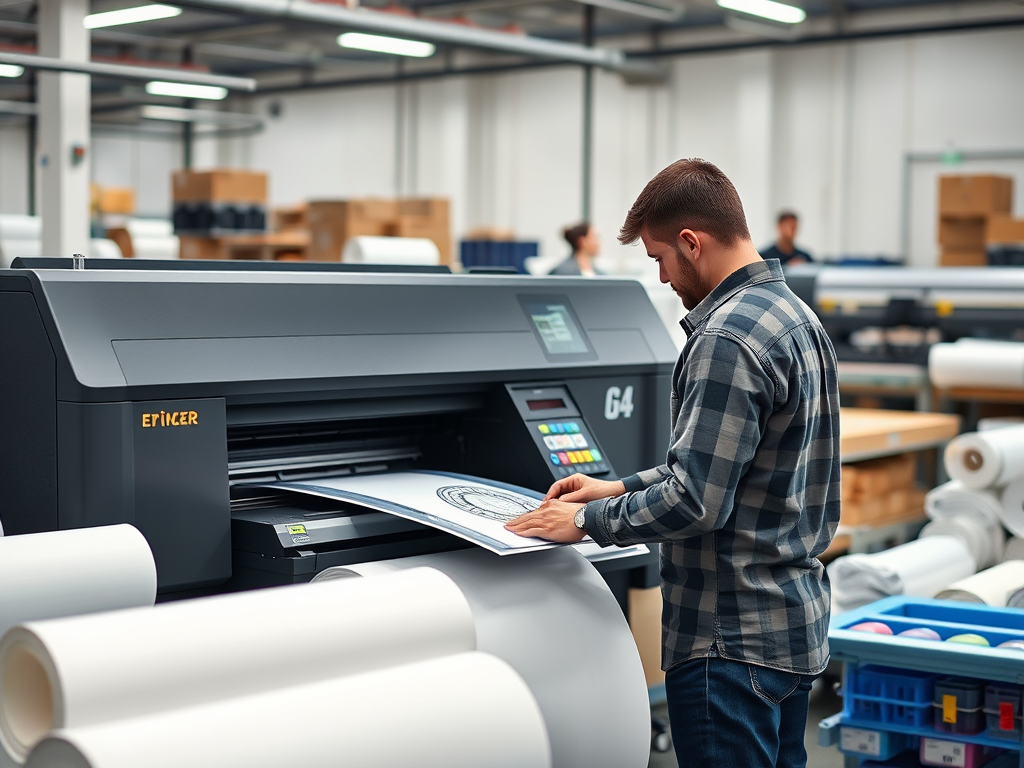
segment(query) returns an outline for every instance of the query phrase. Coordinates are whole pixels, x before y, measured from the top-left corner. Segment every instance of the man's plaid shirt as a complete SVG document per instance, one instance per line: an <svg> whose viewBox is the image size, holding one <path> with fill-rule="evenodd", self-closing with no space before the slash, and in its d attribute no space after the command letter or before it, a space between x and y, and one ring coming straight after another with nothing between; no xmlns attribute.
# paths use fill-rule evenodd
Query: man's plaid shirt
<svg viewBox="0 0 1024 768"><path fill-rule="evenodd" d="M600 544L662 543L664 669L697 657L721 657L803 674L817 674L826 666L830 592L823 566L816 558L827 548L837 528L840 510L839 400L835 352L815 314L788 288L777 260L746 266L728 277L681 322L689 337L675 368L672 399L673 437L666 464L624 479L625 495L586 504L586 531Z"/></svg>

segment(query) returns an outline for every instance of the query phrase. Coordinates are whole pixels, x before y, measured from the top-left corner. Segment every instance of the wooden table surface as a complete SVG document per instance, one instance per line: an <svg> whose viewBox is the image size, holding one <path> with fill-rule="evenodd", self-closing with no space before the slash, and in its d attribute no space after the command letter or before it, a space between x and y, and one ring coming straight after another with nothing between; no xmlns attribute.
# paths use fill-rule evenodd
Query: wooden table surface
<svg viewBox="0 0 1024 768"><path fill-rule="evenodd" d="M851 408L840 408L841 460L846 462L938 447L959 434L960 416L947 414Z"/></svg>

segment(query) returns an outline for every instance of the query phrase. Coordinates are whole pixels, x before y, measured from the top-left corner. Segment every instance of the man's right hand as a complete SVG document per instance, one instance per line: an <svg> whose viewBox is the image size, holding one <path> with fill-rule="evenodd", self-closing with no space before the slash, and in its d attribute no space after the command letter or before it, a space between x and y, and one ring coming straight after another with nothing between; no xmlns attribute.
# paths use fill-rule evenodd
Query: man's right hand
<svg viewBox="0 0 1024 768"><path fill-rule="evenodd" d="M583 474L575 474L555 482L544 497L544 501L555 499L570 503L582 503L621 495L625 493L624 484L620 481L609 481L599 480Z"/></svg>

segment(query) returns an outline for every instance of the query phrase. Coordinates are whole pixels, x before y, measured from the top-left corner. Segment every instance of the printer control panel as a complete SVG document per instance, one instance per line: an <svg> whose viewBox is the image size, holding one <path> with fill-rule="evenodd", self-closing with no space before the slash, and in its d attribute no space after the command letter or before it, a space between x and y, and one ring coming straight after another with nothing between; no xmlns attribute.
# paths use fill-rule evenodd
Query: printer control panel
<svg viewBox="0 0 1024 768"><path fill-rule="evenodd" d="M556 476L568 476L577 472L587 474L602 474L611 471L585 424L581 424L579 420L548 420L530 423L530 427L537 432L548 453L548 458Z"/></svg>
<svg viewBox="0 0 1024 768"><path fill-rule="evenodd" d="M613 471L604 451L598 443L565 385L560 384L507 385L507 390L531 442L538 454L533 461L537 471L542 471L557 480L577 473L592 475L611 475ZM524 444L520 450L528 450Z"/></svg>

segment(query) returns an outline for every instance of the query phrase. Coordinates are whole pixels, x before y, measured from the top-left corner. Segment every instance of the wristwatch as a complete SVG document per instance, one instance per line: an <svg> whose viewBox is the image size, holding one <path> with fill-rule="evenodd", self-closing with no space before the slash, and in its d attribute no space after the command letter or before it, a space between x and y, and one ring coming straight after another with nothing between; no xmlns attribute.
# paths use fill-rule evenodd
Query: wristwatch
<svg viewBox="0 0 1024 768"><path fill-rule="evenodd" d="M574 523L576 527L580 530L585 532L585 512L586 506L584 505L577 510L574 516Z"/></svg>

